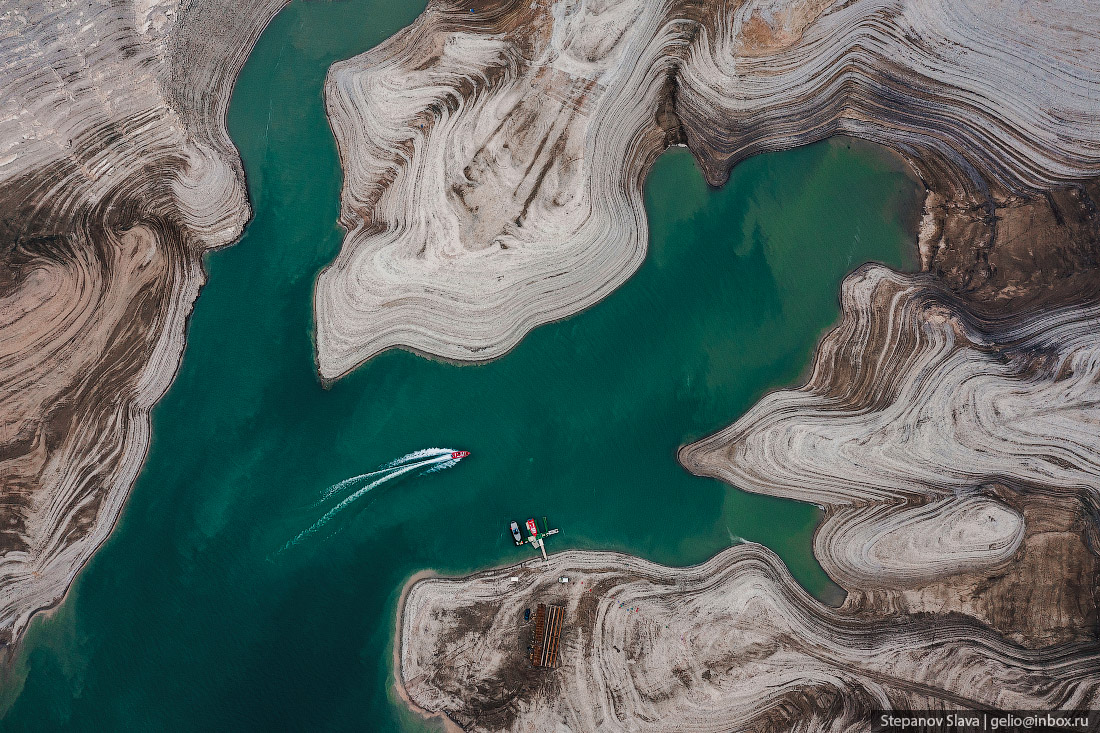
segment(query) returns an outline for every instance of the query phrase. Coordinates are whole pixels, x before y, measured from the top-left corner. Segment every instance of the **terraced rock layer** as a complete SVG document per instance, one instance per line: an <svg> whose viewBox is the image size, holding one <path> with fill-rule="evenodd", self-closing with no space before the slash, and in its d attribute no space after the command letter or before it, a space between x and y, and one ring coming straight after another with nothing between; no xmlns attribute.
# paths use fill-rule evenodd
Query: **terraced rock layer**
<svg viewBox="0 0 1100 733"><path fill-rule="evenodd" d="M990 321L960 303L934 276L902 276L878 266L866 266L846 279L843 290L844 321L820 345L809 380L801 389L771 392L728 429L681 450L680 461L695 473L714 476L745 490L809 501L826 508L826 519L815 538L815 552L825 570L850 592L845 609L882 608L908 612L961 612L985 622L1020 643L1038 647L1070 639L1095 639L1097 619L1097 511L1100 495L1100 304L1054 308Z"/></svg>
<svg viewBox="0 0 1100 733"><path fill-rule="evenodd" d="M796 584L773 554L758 544L730 548L702 565L683 569L667 568L617 553L565 552L551 556L551 564L491 571L464 579L427 579L414 584L405 600L401 630L401 676L406 694L422 708L446 715L466 731L695 731L867 730L872 710L887 708L945 709L993 707L1019 709L1097 706L1100 701L1096 671L1100 658L1100 645L1076 643L1039 650L1023 649L967 617L899 617L868 620L819 604ZM522 614L537 603L556 603L566 607L566 622L559 648L560 667L552 671L533 668L523 652L531 631Z"/></svg>
<svg viewBox="0 0 1100 733"><path fill-rule="evenodd" d="M362 56L334 65L325 84L328 109L346 172L341 223L349 230L339 257L319 278L315 299L318 363L323 378L336 378L383 349L401 347L458 361L484 361L506 352L531 328L589 307L629 277L644 257L647 236L639 186L656 156L670 143L686 142L712 183L720 184L733 164L756 152L789 148L842 132L888 145L909 158L929 188L920 241L922 264L977 301L1017 306L1060 292L1095 289L1098 187L1089 181L1100 173L1100 23L1094 9L1075 2L1028 3L862 0L856 2L563 0L555 2L433 2L414 25Z"/></svg>
<svg viewBox="0 0 1100 733"><path fill-rule="evenodd" d="M259 33L285 0L187 2L16 2L0 7L0 88L4 103L0 123L0 641L8 653L33 613L57 603L84 562L109 533L144 458L149 440L149 411L174 377L182 351L185 321L203 280L201 252L234 241L249 216L241 166L223 125L229 94L238 72Z"/></svg>

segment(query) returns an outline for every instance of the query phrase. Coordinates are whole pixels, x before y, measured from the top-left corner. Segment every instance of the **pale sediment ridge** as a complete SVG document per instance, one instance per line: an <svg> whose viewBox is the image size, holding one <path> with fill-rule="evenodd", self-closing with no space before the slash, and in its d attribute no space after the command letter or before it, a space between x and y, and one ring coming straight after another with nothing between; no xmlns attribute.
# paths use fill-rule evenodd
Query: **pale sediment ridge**
<svg viewBox="0 0 1100 733"><path fill-rule="evenodd" d="M842 323L821 341L807 385L768 394L728 429L681 450L680 461L693 472L714 476L745 490L818 503L828 516L815 538L815 551L827 573L853 593L847 602L854 609L873 595L876 604L911 610L961 611L979 618L1023 643L1042 644L1065 638L1092 637L1096 618L1095 557L1088 540L1100 493L1100 305L1054 307L990 321L964 306L940 281L927 275L903 276L877 266L865 266L844 281ZM1006 571L1019 575L1005 585Z"/></svg>
<svg viewBox="0 0 1100 733"><path fill-rule="evenodd" d="M8 653L34 612L57 604L79 569L109 534L143 461L149 442L149 412L175 375L183 347L186 318L204 279L199 258L203 250L229 243L238 236L249 214L241 167L224 127L224 114L237 73L257 36L285 0L230 3L194 2L89 4L29 3L6 7L0 14L0 82L13 113L0 121L0 352L0 600L0 642Z"/></svg>
<svg viewBox="0 0 1100 733"><path fill-rule="evenodd" d="M551 25L546 5L507 16L503 35L464 30L462 20L434 5L416 24L364 55L332 67L325 87L328 109L345 170L342 223L350 231L337 261L322 273L316 288L318 359L323 377L335 378L381 350L401 346L459 361L487 360L504 354L536 325L572 314L609 294L639 267L646 249L640 185L646 169L664 145L664 134L652 122L672 61L668 46L678 40L661 7L642 3L609 5L596 17L582 14Z"/></svg>
<svg viewBox="0 0 1100 733"><path fill-rule="evenodd" d="M985 707L1012 709L1095 707L1100 701L1096 672L1100 651L1096 644L1063 644L1037 651L1020 647L966 617L857 618L819 603L799 588L770 550L751 543L726 550L702 565L677 570L616 553L568 552L552 555L550 569L538 563L483 573L463 579L428 579L414 585L403 606L400 674L409 696L426 709L444 712L466 730L519 731L594 731L865 730L873 709ZM567 622L560 643L561 666L553 671L534 669L525 657L523 611L541 602L565 605Z"/></svg>
<svg viewBox="0 0 1100 733"><path fill-rule="evenodd" d="M883 502L958 494L992 478L1046 486L1066 494L1096 485L1100 470L1100 408L1096 384L1100 374L1100 306L1066 307L990 323L964 307L932 277L901 275L872 264L847 277L842 288L843 321L821 341L808 384L796 390L780 390L763 397L735 425L680 452L683 464L748 490L838 506L869 501Z"/></svg>
<svg viewBox="0 0 1100 733"><path fill-rule="evenodd" d="M715 15L699 29L681 72L678 107L690 145L707 151L702 156L713 181L722 180L731 163L762 150L784 149L838 133L864 137L925 157L942 158L974 177L975 185L985 178L1019 192L1044 189L1096 176L1099 163L1100 120L1095 117L1096 93L1100 88L1100 28L1093 9L1075 2L1021 3L866 0L848 3L771 1L740 4L716 3Z"/></svg>
<svg viewBox="0 0 1100 733"><path fill-rule="evenodd" d="M395 621L393 652L393 669L395 678L394 691L403 703L423 719L433 721L441 725L445 733L461 730L454 722L443 713L438 711L432 712L417 706L409 696L404 686L401 674L401 653L402 623L403 617L400 611L404 606L410 590L421 580L439 577L435 571L429 570L423 570L416 573L408 579L402 587L397 604L399 611L396 616Z"/></svg>
<svg viewBox="0 0 1100 733"><path fill-rule="evenodd" d="M324 89L345 172L342 221L349 232L339 257L319 278L315 299L318 363L323 378L336 378L385 348L400 347L465 362L499 357L535 325L577 312L605 296L635 270L645 253L647 233L639 188L653 159L669 144L686 141L712 182L721 183L734 163L756 152L789 148L843 132L889 145L911 160L930 189L921 239L923 266L944 275L955 288L985 297L1024 298L1074 277L1096 243L1096 204L1084 183L1100 173L1100 20L1080 3L1021 4L1011 13L997 3L882 2L806 3L645 2L627 0L609 3L433 3L415 24L367 54L333 66ZM1040 248L1021 246L1021 233Z"/></svg>

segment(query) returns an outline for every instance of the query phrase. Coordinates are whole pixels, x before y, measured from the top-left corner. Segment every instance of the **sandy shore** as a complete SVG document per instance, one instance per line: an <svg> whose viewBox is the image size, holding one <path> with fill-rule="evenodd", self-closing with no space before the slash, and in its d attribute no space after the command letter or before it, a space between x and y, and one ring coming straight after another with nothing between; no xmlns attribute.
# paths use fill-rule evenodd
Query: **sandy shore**
<svg viewBox="0 0 1100 733"><path fill-rule="evenodd" d="M425 709L416 704L409 696L405 688L401 662L401 651L404 645L401 619L402 620L406 598L414 585L421 581L442 576L432 570L422 570L412 575L402 587L397 604L397 608L394 620L393 666L394 682L394 690L403 703L416 714L427 721L438 723L446 733L461 733L461 728L443 712L433 712Z"/></svg>

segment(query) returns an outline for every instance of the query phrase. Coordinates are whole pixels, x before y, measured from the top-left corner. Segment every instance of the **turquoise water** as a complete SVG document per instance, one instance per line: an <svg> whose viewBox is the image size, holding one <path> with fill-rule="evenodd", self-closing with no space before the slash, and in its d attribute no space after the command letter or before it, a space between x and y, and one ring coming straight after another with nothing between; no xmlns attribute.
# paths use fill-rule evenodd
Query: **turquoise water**
<svg viewBox="0 0 1100 733"><path fill-rule="evenodd" d="M65 603L53 615L36 620L4 688L6 730L160 730L231 729L416 730L424 725L393 702L391 656L396 597L405 578L424 567L455 574L530 556L510 543L508 520L547 515L563 532L547 544L552 551L573 547L626 550L664 563L695 564L742 537L772 546L811 593L835 601L838 593L812 557L810 543L819 513L811 506L751 495L685 473L674 460L677 447L730 423L767 390L796 381L821 334L837 320L837 287L844 274L868 259L906 266L918 191L896 161L875 149L837 140L744 162L721 191L708 190L686 151L663 155L645 185L652 251L637 275L604 302L568 320L537 329L507 357L488 365L458 367L396 351L383 354L325 390L313 370L311 296L315 276L339 249L342 233L336 225L341 174L319 95L327 65L369 48L415 18L418 5L356 0L344 3L294 3L271 24L244 69L230 109L230 131L244 159L255 216L240 244L206 257L210 280L196 304L180 375L156 410L150 456L115 533L80 576ZM471 457L444 471L395 477L334 512L366 479L324 499L331 486L421 448L472 450Z"/></svg>

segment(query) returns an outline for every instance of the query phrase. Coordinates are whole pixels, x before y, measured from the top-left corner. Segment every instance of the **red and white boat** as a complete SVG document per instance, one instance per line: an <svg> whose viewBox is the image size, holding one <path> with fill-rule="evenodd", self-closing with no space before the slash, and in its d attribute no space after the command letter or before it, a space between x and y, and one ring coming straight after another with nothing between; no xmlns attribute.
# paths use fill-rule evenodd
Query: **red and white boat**
<svg viewBox="0 0 1100 733"><path fill-rule="evenodd" d="M451 459L455 460L459 460L466 457L470 455L470 451L453 451L451 454Z"/></svg>

